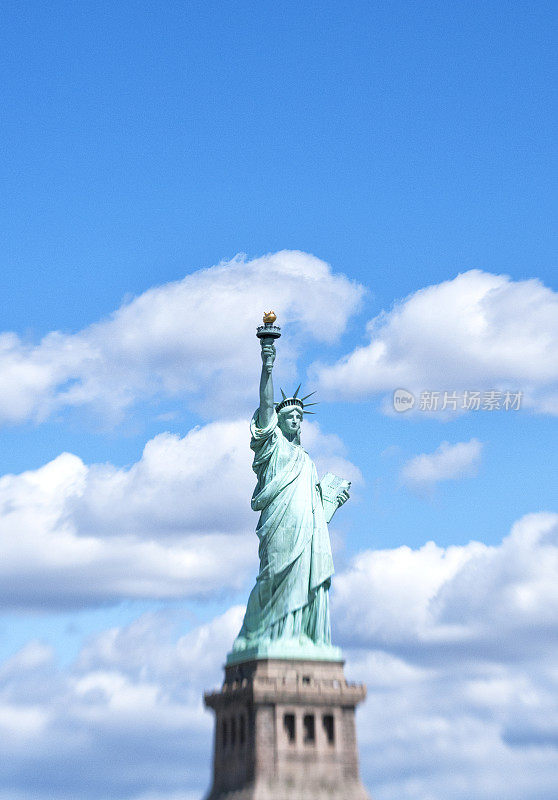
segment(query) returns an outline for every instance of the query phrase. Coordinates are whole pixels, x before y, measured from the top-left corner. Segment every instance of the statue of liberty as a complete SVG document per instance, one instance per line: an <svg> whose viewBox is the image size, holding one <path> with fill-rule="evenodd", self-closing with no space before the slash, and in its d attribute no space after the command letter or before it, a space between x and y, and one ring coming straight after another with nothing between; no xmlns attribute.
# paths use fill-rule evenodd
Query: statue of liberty
<svg viewBox="0 0 558 800"><path fill-rule="evenodd" d="M251 504L253 509L260 512L258 526L260 570L248 601L244 622L228 659L228 664L255 657L270 657L340 659L340 649L331 646L329 590L334 569L327 524L335 512L348 498L349 483L329 473L319 482L315 465L301 445L300 439L301 425L309 403L304 402L309 396L298 398L299 387L292 397L284 397L275 404L272 374L276 351L274 341L281 334L272 311L264 316L265 325L258 328L263 362L260 383L260 402L251 422L251 448L254 452L253 469L258 477Z"/></svg>

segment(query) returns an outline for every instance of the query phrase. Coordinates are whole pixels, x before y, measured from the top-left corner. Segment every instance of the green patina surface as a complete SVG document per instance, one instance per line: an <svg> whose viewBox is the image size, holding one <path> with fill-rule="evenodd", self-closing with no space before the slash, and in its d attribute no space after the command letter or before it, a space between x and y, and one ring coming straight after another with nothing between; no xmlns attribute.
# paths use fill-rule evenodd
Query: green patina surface
<svg viewBox="0 0 558 800"><path fill-rule="evenodd" d="M332 646L329 607L329 591L334 570L329 536L321 489L314 463L300 444L300 429L304 412L303 401L295 397L281 401L277 413L273 399L272 369L275 356L275 347L270 339L262 339L262 375L260 385L260 405L251 422L251 447L254 453L253 468L258 480L252 499L252 508L260 513L258 527L260 568L256 583L250 595L242 628L227 659L228 664L256 658L283 658L323 660L343 660L340 649ZM343 504L348 497L347 490L341 492L335 507Z"/></svg>

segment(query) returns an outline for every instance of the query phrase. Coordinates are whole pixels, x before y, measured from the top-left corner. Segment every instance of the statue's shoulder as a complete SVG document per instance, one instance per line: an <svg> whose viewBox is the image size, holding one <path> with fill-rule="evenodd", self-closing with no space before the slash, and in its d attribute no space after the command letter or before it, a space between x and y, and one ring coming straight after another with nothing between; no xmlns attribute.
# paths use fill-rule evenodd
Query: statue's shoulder
<svg viewBox="0 0 558 800"><path fill-rule="evenodd" d="M259 409L254 412L250 425L251 441L251 446L255 443L262 443L271 440L276 440L282 434L277 424L277 413L274 411L271 419L267 426L260 427L260 424L258 415Z"/></svg>

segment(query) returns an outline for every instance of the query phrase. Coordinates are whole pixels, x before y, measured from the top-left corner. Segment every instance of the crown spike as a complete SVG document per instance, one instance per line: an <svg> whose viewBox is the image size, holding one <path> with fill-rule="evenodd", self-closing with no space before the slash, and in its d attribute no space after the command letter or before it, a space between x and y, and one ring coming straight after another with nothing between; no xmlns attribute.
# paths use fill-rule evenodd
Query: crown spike
<svg viewBox="0 0 558 800"><path fill-rule="evenodd" d="M297 398L298 391L300 390L301 386L301 384L299 384L299 385L294 393L293 398Z"/></svg>
<svg viewBox="0 0 558 800"><path fill-rule="evenodd" d="M282 395L282 399L284 400L287 399L285 394L283 390L282 391L282 387L280 390Z"/></svg>
<svg viewBox="0 0 558 800"><path fill-rule="evenodd" d="M307 399L309 397L315 394L317 390L314 391L304 397L300 398L303 401Z"/></svg>
<svg viewBox="0 0 558 800"><path fill-rule="evenodd" d="M306 415L307 414L315 414L315 412L312 412L304 410L304 414Z"/></svg>
<svg viewBox="0 0 558 800"><path fill-rule="evenodd" d="M315 405L319 404L319 402L314 402L312 403L308 403L304 404L304 408Z"/></svg>

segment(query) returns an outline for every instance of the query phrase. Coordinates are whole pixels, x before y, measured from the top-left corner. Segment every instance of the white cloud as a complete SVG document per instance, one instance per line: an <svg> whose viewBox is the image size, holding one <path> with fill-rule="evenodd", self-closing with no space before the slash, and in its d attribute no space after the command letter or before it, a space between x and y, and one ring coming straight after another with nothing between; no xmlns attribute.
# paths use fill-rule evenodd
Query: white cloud
<svg viewBox="0 0 558 800"><path fill-rule="evenodd" d="M217 422L193 429L183 438L165 432L147 442L140 460L128 468L118 468L109 464L87 466L75 455L65 453L39 469L0 478L0 605L11 607L70 607L115 601L124 598L179 598L217 594L243 587L257 569L256 515L249 506L256 479L251 468L248 420ZM360 473L346 458L342 442L336 437L324 435L315 423L304 423L310 449L319 462L339 469L342 474L358 481Z"/></svg>
<svg viewBox="0 0 558 800"><path fill-rule="evenodd" d="M456 480L476 474L480 462L483 444L474 438L469 441L452 444L443 441L435 452L430 454L420 454L412 458L403 465L401 472L401 477L404 483L410 487L420 491L432 489L436 483L443 481Z"/></svg>
<svg viewBox="0 0 558 800"><path fill-rule="evenodd" d="M403 546L396 549L362 552L354 560L351 568L342 574L336 576L334 598L335 609L334 618L335 625L340 627L348 644L363 643L372 646L379 646L401 640L405 641L414 640L420 631L430 629L431 601L442 585L452 578L477 549L484 550L485 546L479 543L474 543L465 548L456 546L445 549L429 541L419 551ZM354 613L355 598L359 598L358 613Z"/></svg>
<svg viewBox="0 0 558 800"><path fill-rule="evenodd" d="M351 568L337 578L335 585L335 617L350 645L399 651L398 646L416 648L415 657L422 662L437 648L442 648L446 659L455 654L461 658L463 648L476 648L476 655L490 659L493 651L502 657L502 640L492 641L490 633L509 636L508 645L518 652L512 658L521 657L521 648L532 635L534 644L545 646L539 633L544 629L558 627L558 514L540 513L525 516L514 525L510 533L498 547L472 542L467 545L442 548L431 541L416 551L406 547L381 551L365 551L355 558ZM353 614L354 596L362 598L358 616Z"/></svg>
<svg viewBox="0 0 558 800"><path fill-rule="evenodd" d="M359 741L363 776L375 800L491 800L495 798L553 800L556 793L556 752L558 748L558 589L558 514L533 514L519 520L501 544L490 547L481 543L444 549L430 542L418 550L407 548L359 554L348 571L335 578L333 610L337 641L344 645L349 678L368 682L368 700L358 713ZM0 782L0 796L56 800L113 798L117 800L174 800L182 791L185 797L202 796L209 782L213 717L202 709L202 692L222 683L221 665L242 620L243 607L236 607L181 636L175 633L176 611L145 614L129 626L112 628L91 638L73 665L61 670L49 649L35 642L0 666Z"/></svg>
<svg viewBox="0 0 558 800"><path fill-rule="evenodd" d="M0 478L0 544L1 604L12 606L70 606L111 601L128 597L172 598L193 596L241 587L255 566L256 556L253 530L256 519L248 504L254 481L250 467L249 432L246 421L213 423L190 431L184 438L164 433L147 442L141 460L128 469L104 465L86 466L77 456L64 454L37 470ZM231 555L223 564L215 556L226 549Z"/></svg>
<svg viewBox="0 0 558 800"><path fill-rule="evenodd" d="M345 644L349 674L368 683L368 702L358 717L363 770L374 797L380 800L428 800L442 796L454 800L488 800L502 796L515 800L527 797L548 800L556 795L556 752L558 748L558 582L558 515L539 513L522 518L498 547L477 543L444 549L430 543L415 551L408 548L359 554L351 569L336 578L333 614L340 641Z"/></svg>
<svg viewBox="0 0 558 800"><path fill-rule="evenodd" d="M35 642L0 666L0 791L9 790L5 797L31 797L43 800L110 798L121 800L201 796L209 781L211 717L202 707L202 690L214 688L221 682L220 665L239 628L244 608L234 608L177 639L170 618L166 613L147 614L126 628L109 630L91 639L74 665L62 671L52 659L32 659L26 650L42 647Z"/></svg>
<svg viewBox="0 0 558 800"><path fill-rule="evenodd" d="M257 396L257 383L255 325L260 324L262 312L273 306L284 329L277 369L279 378L292 372L298 349L298 339L332 342L343 332L348 318L357 308L364 289L341 275L334 275L327 264L314 257L297 251L285 251L248 261L241 258L190 274L182 280L149 290L114 312L110 317L74 334L51 332L38 344L27 343L11 332L0 334L0 369L4 378L0 387L0 421L42 420L59 408L93 406L96 412L112 422L136 400L154 396L189 395L193 403L201 410L225 412Z"/></svg>
<svg viewBox="0 0 558 800"><path fill-rule="evenodd" d="M313 369L323 395L352 399L364 399L402 387L417 393L423 390L456 392L505 389L524 391L524 403L546 413L558 413L558 295L535 279L514 282L509 277L472 270L448 281L419 290L369 322L367 329L370 343L356 349L333 365L316 364Z"/></svg>

